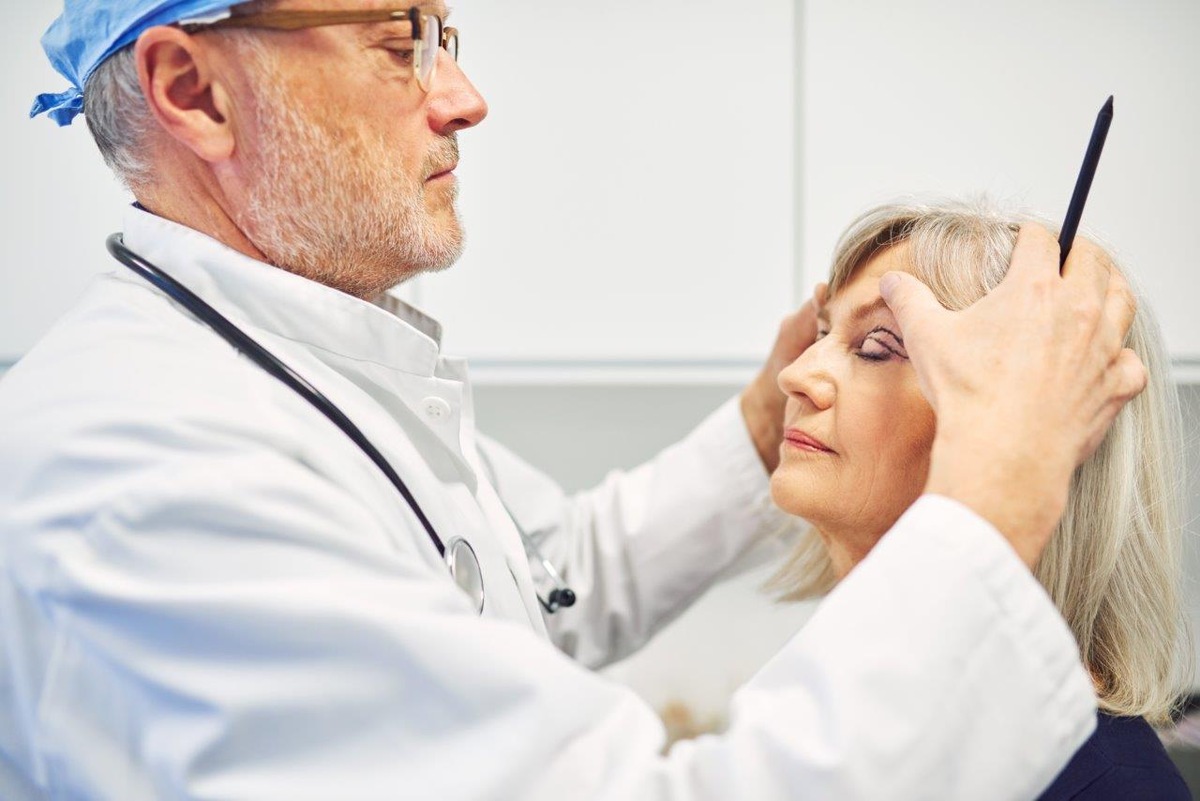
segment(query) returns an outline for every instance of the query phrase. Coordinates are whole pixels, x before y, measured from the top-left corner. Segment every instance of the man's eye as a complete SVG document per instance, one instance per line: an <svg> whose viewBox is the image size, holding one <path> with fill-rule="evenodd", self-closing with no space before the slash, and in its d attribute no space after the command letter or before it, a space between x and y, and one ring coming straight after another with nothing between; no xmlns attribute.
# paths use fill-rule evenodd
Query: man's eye
<svg viewBox="0 0 1200 801"><path fill-rule="evenodd" d="M411 46L406 48L388 48L389 52L395 58L405 65L411 65L413 62L414 54L414 50Z"/></svg>

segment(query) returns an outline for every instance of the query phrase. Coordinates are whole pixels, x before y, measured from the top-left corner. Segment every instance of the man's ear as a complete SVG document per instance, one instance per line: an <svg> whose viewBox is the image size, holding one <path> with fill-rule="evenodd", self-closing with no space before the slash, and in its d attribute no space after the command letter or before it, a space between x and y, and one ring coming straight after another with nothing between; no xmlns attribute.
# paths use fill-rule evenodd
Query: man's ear
<svg viewBox="0 0 1200 801"><path fill-rule="evenodd" d="M164 130L206 163L228 159L234 151L234 133L229 115L231 103L228 88L217 79L212 61L213 53L202 41L177 28L158 25L147 30L138 38L134 50L140 85L150 110Z"/></svg>

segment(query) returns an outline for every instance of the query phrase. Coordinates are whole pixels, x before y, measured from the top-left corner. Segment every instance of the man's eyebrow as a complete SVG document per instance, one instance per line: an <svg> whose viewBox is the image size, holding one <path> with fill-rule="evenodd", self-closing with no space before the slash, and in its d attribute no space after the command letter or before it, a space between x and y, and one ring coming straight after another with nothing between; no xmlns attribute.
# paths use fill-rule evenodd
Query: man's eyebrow
<svg viewBox="0 0 1200 801"><path fill-rule="evenodd" d="M849 320L851 324L859 322L863 319L881 310L890 310L884 298L880 296L870 303L858 306L851 311L849 315ZM817 319L828 324L830 321L827 305L818 312Z"/></svg>
<svg viewBox="0 0 1200 801"><path fill-rule="evenodd" d="M452 9L448 6L434 3L419 3L408 8L415 8L424 13L431 13L435 15L440 16L444 23L449 17ZM398 23L408 24L407 18L374 23L368 27L374 29L383 30ZM396 11L407 11L407 9L400 8Z"/></svg>
<svg viewBox="0 0 1200 801"><path fill-rule="evenodd" d="M450 6L443 3L431 2L418 2L406 8L402 6L396 10L407 12L410 9L414 8L425 14L432 14L441 17L444 23L449 18L453 10Z"/></svg>

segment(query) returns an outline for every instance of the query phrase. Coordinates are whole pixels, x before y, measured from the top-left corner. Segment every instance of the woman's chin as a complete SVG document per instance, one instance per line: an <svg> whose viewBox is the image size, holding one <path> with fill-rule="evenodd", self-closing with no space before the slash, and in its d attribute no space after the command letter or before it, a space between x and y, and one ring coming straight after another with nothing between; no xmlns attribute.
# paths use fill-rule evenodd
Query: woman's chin
<svg viewBox="0 0 1200 801"><path fill-rule="evenodd" d="M771 477L769 482L771 498L775 506L784 511L793 514L790 503L791 499L786 491L780 479L780 472L778 469Z"/></svg>
<svg viewBox="0 0 1200 801"><path fill-rule="evenodd" d="M822 512L824 505L816 502L818 500L811 491L807 492L796 486L794 481L789 480L778 471L771 478L770 487L772 500L777 507L788 514L801 518L811 523L816 523L815 517L823 517Z"/></svg>

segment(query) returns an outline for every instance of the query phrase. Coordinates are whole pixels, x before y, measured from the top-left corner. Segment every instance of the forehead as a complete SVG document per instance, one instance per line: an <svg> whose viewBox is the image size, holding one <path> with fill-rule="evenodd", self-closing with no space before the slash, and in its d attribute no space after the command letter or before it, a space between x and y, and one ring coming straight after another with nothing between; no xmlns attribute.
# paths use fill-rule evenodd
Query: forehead
<svg viewBox="0 0 1200 801"><path fill-rule="evenodd" d="M821 317L827 320L851 313L857 308L872 304L880 298L879 279L887 272L895 271L912 272L910 258L911 244L902 243L882 250L853 272L851 277L827 303Z"/></svg>

